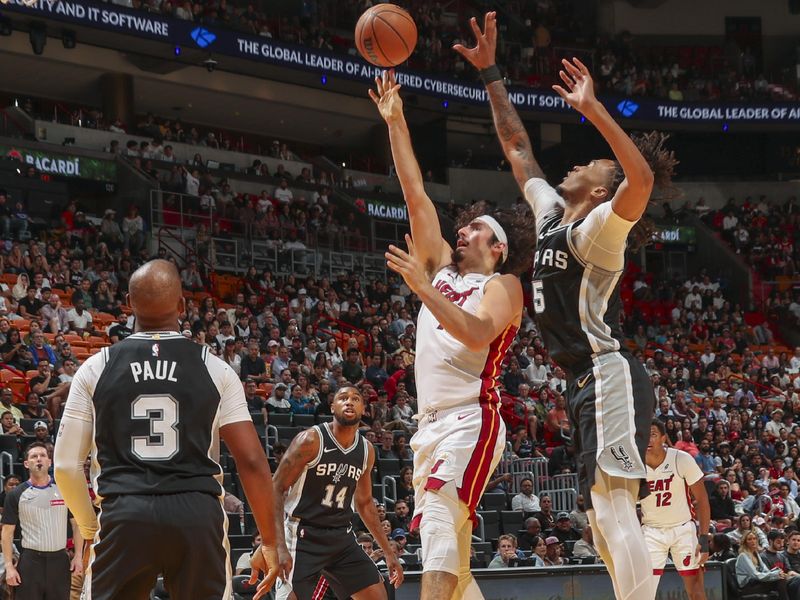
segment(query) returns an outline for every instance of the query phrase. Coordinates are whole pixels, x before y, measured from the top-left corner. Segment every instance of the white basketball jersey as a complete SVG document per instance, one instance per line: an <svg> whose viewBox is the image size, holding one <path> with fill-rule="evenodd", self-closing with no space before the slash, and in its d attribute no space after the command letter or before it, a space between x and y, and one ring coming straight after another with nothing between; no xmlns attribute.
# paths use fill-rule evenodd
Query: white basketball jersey
<svg viewBox="0 0 800 600"><path fill-rule="evenodd" d="M695 515L689 492L689 487L703 478L703 473L689 453L673 448L666 448L666 458L655 470L647 466L647 480L650 494L641 501L642 523L652 527L665 528L678 526L694 519Z"/></svg>
<svg viewBox="0 0 800 600"><path fill-rule="evenodd" d="M503 357L516 335L517 327L511 324L483 350L473 351L445 331L430 311L424 305L418 315L415 370L419 414L431 409L439 410L481 402L500 402L497 381L500 375ZM483 298L485 285L498 274L487 275L472 273L461 276L454 267L448 266L439 271L433 281L433 286L452 302L470 314L475 314Z"/></svg>

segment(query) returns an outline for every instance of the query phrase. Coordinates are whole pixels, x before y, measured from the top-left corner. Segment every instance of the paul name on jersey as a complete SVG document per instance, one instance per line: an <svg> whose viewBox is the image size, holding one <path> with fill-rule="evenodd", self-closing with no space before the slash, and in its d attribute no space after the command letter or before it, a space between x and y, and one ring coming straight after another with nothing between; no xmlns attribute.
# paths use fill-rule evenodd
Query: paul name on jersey
<svg viewBox="0 0 800 600"><path fill-rule="evenodd" d="M175 373L177 362L173 361L157 360L153 362L147 361L130 363L131 372L135 383L142 381L158 380L174 382L178 382Z"/></svg>
<svg viewBox="0 0 800 600"><path fill-rule="evenodd" d="M322 463L317 465L315 471L317 476L324 477L332 476L330 480L334 483L339 483L344 478L351 479L356 482L359 480L363 472L362 469L352 465L331 462L329 463Z"/></svg>

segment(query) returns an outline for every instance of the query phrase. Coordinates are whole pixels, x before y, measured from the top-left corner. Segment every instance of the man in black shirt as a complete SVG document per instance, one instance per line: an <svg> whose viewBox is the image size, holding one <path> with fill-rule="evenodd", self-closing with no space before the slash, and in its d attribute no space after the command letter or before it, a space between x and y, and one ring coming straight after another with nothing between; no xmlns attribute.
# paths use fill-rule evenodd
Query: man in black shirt
<svg viewBox="0 0 800 600"><path fill-rule="evenodd" d="M117 323L109 328L109 338L112 343L115 343L124 339L131 335L134 331L127 326L128 317L125 313L120 313Z"/></svg>
<svg viewBox="0 0 800 600"><path fill-rule="evenodd" d="M26 319L30 319L38 315L43 305L44 305L42 301L36 298L36 287L30 286L27 290L26 296L19 300L18 304L20 311L20 316Z"/></svg>
<svg viewBox="0 0 800 600"><path fill-rule="evenodd" d="M249 378L258 383L266 382L268 379L265 361L259 355L259 348L257 340L248 342L248 354L241 360L240 374L240 378L244 381Z"/></svg>
<svg viewBox="0 0 800 600"><path fill-rule="evenodd" d="M788 589L791 597L797 597L800 586L800 556L800 530L794 529L787 536L786 545L786 549L781 555L784 568L787 573L794 573L795 575L788 580Z"/></svg>
<svg viewBox="0 0 800 600"><path fill-rule="evenodd" d="M364 377L364 373L359 361L359 351L353 348L348 351L347 355L347 359L342 365L342 374L351 384L356 385L360 384Z"/></svg>

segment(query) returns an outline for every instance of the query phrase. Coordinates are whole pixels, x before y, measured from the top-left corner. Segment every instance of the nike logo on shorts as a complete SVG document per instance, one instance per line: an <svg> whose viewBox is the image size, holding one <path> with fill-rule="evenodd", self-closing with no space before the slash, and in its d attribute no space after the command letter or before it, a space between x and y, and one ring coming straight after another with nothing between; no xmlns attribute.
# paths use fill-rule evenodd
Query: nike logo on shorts
<svg viewBox="0 0 800 600"><path fill-rule="evenodd" d="M458 415L457 420L462 420L467 417L474 413L469 413L467 414Z"/></svg>
<svg viewBox="0 0 800 600"><path fill-rule="evenodd" d="M580 389L582 389L586 384L592 375L592 373L588 373L583 379L578 381L576 386Z"/></svg>

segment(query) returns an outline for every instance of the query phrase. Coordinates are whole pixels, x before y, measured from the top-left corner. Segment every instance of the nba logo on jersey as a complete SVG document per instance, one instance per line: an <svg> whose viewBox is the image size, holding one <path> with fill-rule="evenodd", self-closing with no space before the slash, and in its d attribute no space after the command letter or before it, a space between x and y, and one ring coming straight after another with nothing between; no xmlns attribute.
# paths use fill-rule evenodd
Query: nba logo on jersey
<svg viewBox="0 0 800 600"><path fill-rule="evenodd" d="M158 343L154 343L152 346L152 356L157 357L159 356L160 348Z"/></svg>
<svg viewBox="0 0 800 600"><path fill-rule="evenodd" d="M610 448L611 453L614 458L621 463L622 468L627 472L633 471L633 464L628 454L625 450L623 446L619 446Z"/></svg>

